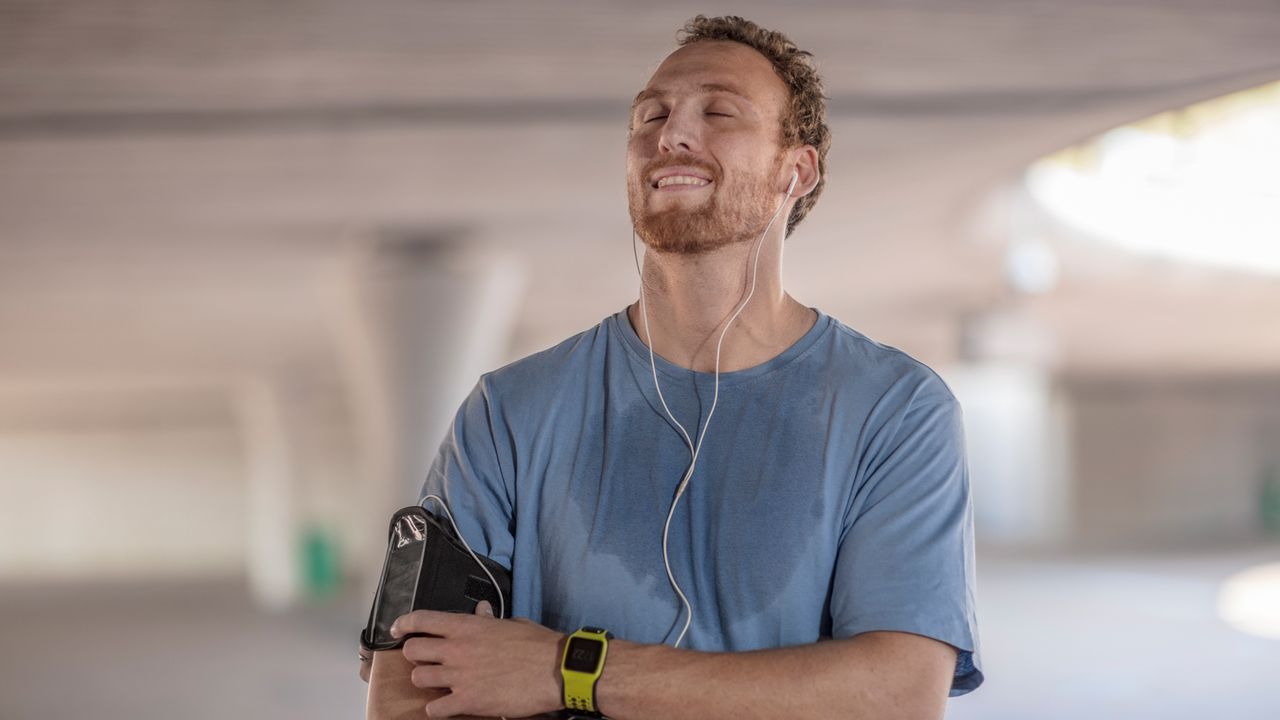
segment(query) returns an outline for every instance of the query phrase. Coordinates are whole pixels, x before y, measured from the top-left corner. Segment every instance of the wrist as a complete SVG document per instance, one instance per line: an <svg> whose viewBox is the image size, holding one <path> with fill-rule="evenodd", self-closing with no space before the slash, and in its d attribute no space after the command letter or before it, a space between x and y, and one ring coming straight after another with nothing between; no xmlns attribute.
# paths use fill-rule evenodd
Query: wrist
<svg viewBox="0 0 1280 720"><path fill-rule="evenodd" d="M564 699L564 686L562 672L562 660L566 644L569 638L569 634L560 634L556 642L555 665L552 671L552 683L547 697L548 701L549 713L559 715L560 711L565 710Z"/></svg>
<svg viewBox="0 0 1280 720"><path fill-rule="evenodd" d="M693 651L674 649L667 645L642 643L616 639L610 642L609 657L597 687L597 708L608 717L629 716L649 713L655 706L654 687L671 688L682 673L692 672L699 655Z"/></svg>

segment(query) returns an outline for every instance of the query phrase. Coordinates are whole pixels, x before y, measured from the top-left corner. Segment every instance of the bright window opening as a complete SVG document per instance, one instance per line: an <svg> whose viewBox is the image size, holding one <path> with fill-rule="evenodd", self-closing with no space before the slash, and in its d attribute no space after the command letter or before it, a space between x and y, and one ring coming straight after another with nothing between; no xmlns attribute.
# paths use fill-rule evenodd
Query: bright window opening
<svg viewBox="0 0 1280 720"><path fill-rule="evenodd" d="M1033 164L1026 173L1027 188L1036 202L1062 223L1083 234L1132 251L1241 270L1280 275L1280 81L1155 116L1107 132L1086 143L1060 151Z"/></svg>

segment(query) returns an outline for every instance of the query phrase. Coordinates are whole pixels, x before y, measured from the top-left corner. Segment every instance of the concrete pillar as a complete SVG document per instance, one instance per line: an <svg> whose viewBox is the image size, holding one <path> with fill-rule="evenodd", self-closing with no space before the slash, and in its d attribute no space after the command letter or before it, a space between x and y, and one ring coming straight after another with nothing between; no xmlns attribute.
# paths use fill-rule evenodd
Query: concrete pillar
<svg viewBox="0 0 1280 720"><path fill-rule="evenodd" d="M429 236L389 238L356 248L344 256L329 283L334 333L361 452L362 476L353 480L358 484L359 537L352 554L368 585L380 567L387 521L393 510L416 501L425 473L457 408L482 373L499 365L504 359L524 290L523 269L514 256L485 247L468 237Z"/></svg>
<svg viewBox="0 0 1280 720"><path fill-rule="evenodd" d="M1047 370L1024 363L987 363L950 367L945 377L963 406L977 535L983 543L1036 547L1057 547L1067 542L1074 514L1070 466L1069 407Z"/></svg>
<svg viewBox="0 0 1280 720"><path fill-rule="evenodd" d="M1065 396L1054 382L1057 350L1053 336L1015 297L997 309L964 319L961 354L967 362L948 369L945 377L963 406L978 539L986 543L1038 547L1059 546L1067 542L1072 522L1070 410Z"/></svg>
<svg viewBox="0 0 1280 720"><path fill-rule="evenodd" d="M288 419L288 404L279 385L260 378L244 380L237 389L235 405L243 435L247 473L247 549L246 567L250 593L257 604L270 609L285 609L297 601L299 593L297 550L297 506L295 494L297 444L293 439L294 426Z"/></svg>

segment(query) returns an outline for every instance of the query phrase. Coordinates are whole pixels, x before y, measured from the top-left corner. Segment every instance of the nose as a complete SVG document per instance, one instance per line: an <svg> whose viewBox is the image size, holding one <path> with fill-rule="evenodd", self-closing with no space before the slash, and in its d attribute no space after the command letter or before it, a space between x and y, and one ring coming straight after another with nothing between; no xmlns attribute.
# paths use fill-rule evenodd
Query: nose
<svg viewBox="0 0 1280 720"><path fill-rule="evenodd" d="M688 109L673 108L670 112L664 123L658 142L659 151L667 153L680 152L697 153L700 149L700 141L697 120Z"/></svg>

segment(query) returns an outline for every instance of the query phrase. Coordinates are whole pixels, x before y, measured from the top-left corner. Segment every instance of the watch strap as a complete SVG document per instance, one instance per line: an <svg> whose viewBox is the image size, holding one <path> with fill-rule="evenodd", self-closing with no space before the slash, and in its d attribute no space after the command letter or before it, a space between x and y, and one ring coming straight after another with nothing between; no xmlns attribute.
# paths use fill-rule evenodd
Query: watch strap
<svg viewBox="0 0 1280 720"><path fill-rule="evenodd" d="M569 635L566 639L561 661L562 694L565 707L572 714L594 717L603 717L598 708L595 691L607 656L608 640L614 636L607 630L593 627L583 627ZM598 653L588 667L583 665L582 657L571 657L570 652L576 649L580 651L584 642L598 644Z"/></svg>

